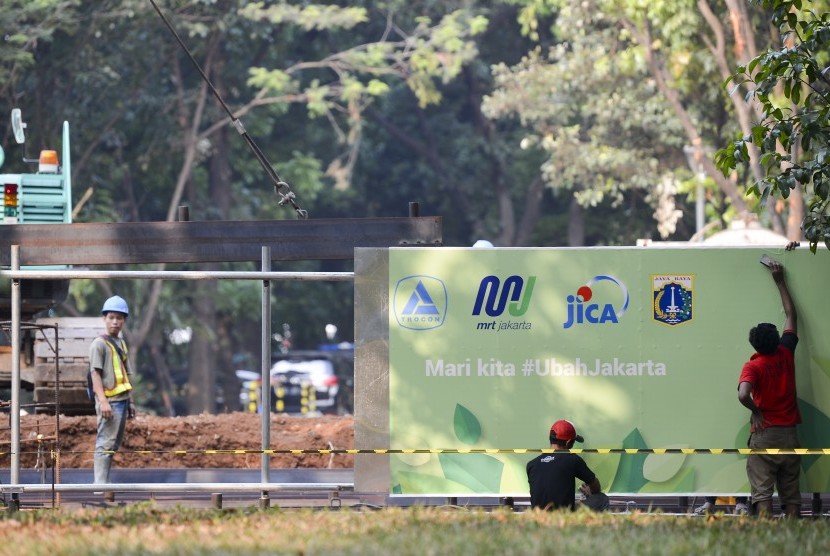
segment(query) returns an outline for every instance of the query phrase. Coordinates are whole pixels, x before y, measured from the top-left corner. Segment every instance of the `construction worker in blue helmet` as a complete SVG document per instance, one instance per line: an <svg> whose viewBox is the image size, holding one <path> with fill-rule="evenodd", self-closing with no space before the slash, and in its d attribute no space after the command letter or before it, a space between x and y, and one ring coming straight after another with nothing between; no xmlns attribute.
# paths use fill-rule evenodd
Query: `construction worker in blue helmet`
<svg viewBox="0 0 830 556"><path fill-rule="evenodd" d="M134 417L135 412L132 398L131 369L128 359L128 349L121 332L129 315L128 303L121 297L116 295L109 298L104 302L101 312L106 332L93 340L89 350L91 388L94 398L97 420L97 431L94 458L94 484L110 484L110 473L114 454L119 448L123 440L127 419ZM110 501L114 499L112 492L105 492L105 499Z"/></svg>

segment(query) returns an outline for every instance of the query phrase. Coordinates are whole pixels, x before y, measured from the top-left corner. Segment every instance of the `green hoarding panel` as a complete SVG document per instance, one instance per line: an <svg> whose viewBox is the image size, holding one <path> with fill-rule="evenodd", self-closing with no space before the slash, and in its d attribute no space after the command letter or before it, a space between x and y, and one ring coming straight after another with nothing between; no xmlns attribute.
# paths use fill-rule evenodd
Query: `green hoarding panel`
<svg viewBox="0 0 830 556"><path fill-rule="evenodd" d="M472 448L512 450L548 448L548 427L557 419L570 419L585 438L584 448L745 448L749 413L737 401L737 383L742 365L753 352L747 340L749 328L760 322L785 323L780 297L768 270L758 263L763 252L782 262L798 311L799 344L796 353L798 390L804 423L798 428L803 447L830 449L830 297L824 294L830 271L830 254L755 248L680 248L504 249L428 248L389 250L389 448L395 449L467 450ZM748 486L742 470L746 456L730 454L585 454L586 459L610 493L742 493ZM524 465L537 453L435 454L390 456L390 489L399 494L455 494L528 495ZM830 490L830 456L803 456L803 490L817 492ZM458 492L434 491L440 485Z"/></svg>

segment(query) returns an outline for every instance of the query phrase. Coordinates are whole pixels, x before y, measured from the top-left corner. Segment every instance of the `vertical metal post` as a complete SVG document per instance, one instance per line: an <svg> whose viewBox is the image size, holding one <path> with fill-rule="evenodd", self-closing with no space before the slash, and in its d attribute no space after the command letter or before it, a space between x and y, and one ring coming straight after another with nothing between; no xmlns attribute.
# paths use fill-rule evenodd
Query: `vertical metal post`
<svg viewBox="0 0 830 556"><path fill-rule="evenodd" d="M270 373L271 363L271 317L270 280L263 280L262 287L262 334L261 357L261 390L262 440L262 450L270 450L270 423L271 401ZM270 483L270 455L263 453L261 457L261 482ZM262 272L271 272L271 247L262 246Z"/></svg>
<svg viewBox="0 0 830 556"><path fill-rule="evenodd" d="M11 424L11 459L10 480L11 484L19 484L20 458L20 354L21 342L20 335L21 317L20 313L22 304L20 279L14 278L11 285L11 332L12 354L11 385L11 414L10 418ZM11 250L11 270L16 271L20 270L19 245L12 245Z"/></svg>
<svg viewBox="0 0 830 556"><path fill-rule="evenodd" d="M54 329L55 335L55 372L56 388L55 411L55 442L54 469L57 483L60 484L61 480L61 447L60 424L60 411L61 413L59 390L60 392L60 355L59 324L55 323ZM60 507L60 492L56 492L56 498L57 506ZM43 334L43 328L38 331Z"/></svg>
<svg viewBox="0 0 830 556"><path fill-rule="evenodd" d="M420 213L420 209L419 204L418 202L409 202L409 217L419 217Z"/></svg>
<svg viewBox="0 0 830 556"><path fill-rule="evenodd" d="M178 208L178 221L183 222L189 221L190 219L189 211L189 207L185 205L180 205Z"/></svg>
<svg viewBox="0 0 830 556"><path fill-rule="evenodd" d="M693 145L687 145L683 147L683 150L690 168L696 176L695 215L696 229L695 235L699 236L705 226L705 186L706 173L702 162L704 154L704 150L701 145L701 140L698 138L693 141ZM697 240L702 241L702 235Z"/></svg>

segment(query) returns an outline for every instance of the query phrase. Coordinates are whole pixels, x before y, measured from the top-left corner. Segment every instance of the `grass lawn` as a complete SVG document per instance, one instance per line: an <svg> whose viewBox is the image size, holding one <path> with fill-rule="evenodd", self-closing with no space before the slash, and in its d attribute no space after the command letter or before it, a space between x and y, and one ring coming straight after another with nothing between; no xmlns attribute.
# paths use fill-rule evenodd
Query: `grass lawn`
<svg viewBox="0 0 830 556"><path fill-rule="evenodd" d="M413 507L355 511L255 509L235 510L158 509L148 502L126 507L69 511L39 510L0 514L0 553L30 555L174 554L179 555L225 554L645 554L739 555L744 554L830 554L830 523L826 520L761 520L743 517L717 516L709 518L637 514L547 513L532 511L514 513L505 508L494 510Z"/></svg>

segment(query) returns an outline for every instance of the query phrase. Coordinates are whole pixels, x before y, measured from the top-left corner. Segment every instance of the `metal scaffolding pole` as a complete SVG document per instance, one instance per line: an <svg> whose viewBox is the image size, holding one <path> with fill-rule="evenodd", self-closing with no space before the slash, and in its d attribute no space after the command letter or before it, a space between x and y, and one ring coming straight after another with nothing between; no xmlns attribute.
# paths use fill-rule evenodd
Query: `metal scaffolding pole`
<svg viewBox="0 0 830 556"><path fill-rule="evenodd" d="M19 279L13 279L11 287L11 333L12 353L11 386L11 413L10 417L11 456L10 483L19 483L20 453L20 337L21 313L21 288ZM11 270L20 270L19 245L13 245L11 249Z"/></svg>
<svg viewBox="0 0 830 556"><path fill-rule="evenodd" d="M261 373L261 396L260 394L262 421L262 450L270 450L270 407L271 397L270 378L271 356L270 348L271 344L271 317L270 280L264 279L262 283L262 302ZM266 483L270 482L270 456L264 452L261 457L261 482ZM271 247L262 246L262 273L270 273L271 257ZM267 492L263 491L262 496L267 498Z"/></svg>
<svg viewBox="0 0 830 556"><path fill-rule="evenodd" d="M200 491L215 492L219 491L234 492L255 492L261 490L265 487L270 491L348 491L353 490L353 483L203 483L162 483L76 484L16 484L0 485L0 493L22 493L81 492L167 492Z"/></svg>
<svg viewBox="0 0 830 556"><path fill-rule="evenodd" d="M64 269L56 270L20 270L20 245L11 245L11 271L0 271L0 276L12 278L11 307L12 370L11 377L11 458L10 481L13 485L19 484L20 458L20 359L21 295L20 280L33 280L74 279L78 278L127 280L140 279L185 280L263 280L262 306L263 320L262 335L262 449L270 449L270 356L271 324L270 281L277 280L312 281L354 281L354 272L271 272L271 247L262 246L262 272L237 271L106 271ZM262 454L262 484L270 483L270 460L268 454ZM263 491L263 497L267 496L267 491Z"/></svg>
<svg viewBox="0 0 830 556"><path fill-rule="evenodd" d="M342 281L346 282L354 280L354 272L287 272L227 271L118 271L74 270L70 269L58 270L19 270L13 269L9 271L0 271L0 275L19 280L90 279L138 280L145 279L178 280L192 281L203 280L271 280L316 281Z"/></svg>

